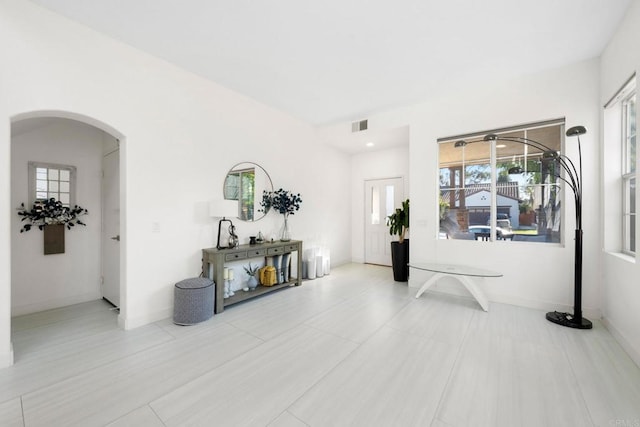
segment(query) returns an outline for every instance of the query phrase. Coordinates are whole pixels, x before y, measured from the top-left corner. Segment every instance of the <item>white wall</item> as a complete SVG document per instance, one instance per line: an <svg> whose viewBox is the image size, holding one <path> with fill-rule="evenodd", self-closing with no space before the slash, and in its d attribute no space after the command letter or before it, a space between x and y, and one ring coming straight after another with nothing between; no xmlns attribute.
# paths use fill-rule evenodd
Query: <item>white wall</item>
<svg viewBox="0 0 640 427"><path fill-rule="evenodd" d="M600 262L598 229L600 200L597 173L599 169L598 153L599 122L598 59L593 59L559 69L508 80L457 82L428 102L371 116L370 122L389 129L409 124L411 130L409 155L411 214L411 261L428 260L449 263L465 263L503 272L503 278L487 280L483 286L491 300L550 310L573 311L574 207L568 202L565 213L564 245L504 241L493 243L457 240L438 240L438 160L437 139L454 135L475 132L531 122L566 117L567 127L579 124L586 126L589 132L582 139L585 196L584 205L584 265L583 306L586 316L600 317L599 285ZM468 294L454 283L445 283L436 286L439 291ZM412 270L409 284L413 287L420 286L427 276ZM567 140L567 155L576 159L577 151L575 140ZM354 161L353 188L360 185ZM354 204L354 218L359 207Z"/></svg>
<svg viewBox="0 0 640 427"><path fill-rule="evenodd" d="M409 198L410 191L409 180L409 151L407 147L394 148L353 155L351 161L351 238L352 258L353 262L364 262L365 256L365 180L380 179L398 177L402 177L404 184L404 198Z"/></svg>
<svg viewBox="0 0 640 427"><path fill-rule="evenodd" d="M602 280L603 284L602 307L604 322L633 358L640 366L640 281L640 263L635 259L620 255L612 244L607 244L602 252L603 264ZM634 0L623 22L601 57L601 83L600 105L604 105L622 86L632 74L640 72L640 51L639 47L640 33L640 1ZM612 233L620 233L616 226L617 218L603 216L601 229L606 230L607 234L602 238L605 242L621 240L616 236L612 237ZM602 159L601 164L604 171L605 162L617 161L610 154L619 152L619 148L607 146L602 138ZM619 181L610 182L609 178L603 174L603 190L612 193L620 192ZM640 241L640 234L636 228L636 242ZM636 188L636 201L640 194Z"/></svg>
<svg viewBox="0 0 640 427"><path fill-rule="evenodd" d="M12 315L14 316L97 299L101 297L100 283L101 269L100 249L101 235L101 166L104 132L91 126L64 119L59 119L54 123L12 137L11 165L11 206L18 206L22 203L29 207L27 163L31 161L76 166L76 203L89 211L89 215L81 219L88 225L65 231L65 254L43 255L43 233L36 228L26 233L19 233L23 223L18 215L11 215L11 229Z"/></svg>
<svg viewBox="0 0 640 427"><path fill-rule="evenodd" d="M263 166L271 176L275 186L302 193L302 208L291 220L294 238L321 240L329 246L334 266L351 260L349 216L351 207L349 195L349 157L318 143L316 129L296 119L108 38L23 0L7 0L0 3L0 52L5 59L0 73L0 174L0 247L0 367L11 361L10 334L10 235L11 231L10 206L10 141L9 124L12 118L28 112L45 110L67 115L85 115L100 127L121 138L121 175L122 279L126 288L119 320L126 329L171 316L174 282L200 274L202 248L214 246L216 222L208 216L208 201L221 196L224 177L229 168L242 161L253 161ZM260 230L269 234L277 230L283 218L271 213L267 218L253 224L237 222L237 231L243 240Z"/></svg>

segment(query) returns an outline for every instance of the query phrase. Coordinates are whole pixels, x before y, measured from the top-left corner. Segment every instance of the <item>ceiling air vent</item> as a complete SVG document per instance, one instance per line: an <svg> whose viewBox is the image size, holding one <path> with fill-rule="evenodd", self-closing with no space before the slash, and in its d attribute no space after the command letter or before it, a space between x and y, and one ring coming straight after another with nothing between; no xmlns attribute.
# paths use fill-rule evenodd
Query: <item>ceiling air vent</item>
<svg viewBox="0 0 640 427"><path fill-rule="evenodd" d="M367 119L358 121L352 123L352 132L358 132L363 131L368 129L368 120Z"/></svg>

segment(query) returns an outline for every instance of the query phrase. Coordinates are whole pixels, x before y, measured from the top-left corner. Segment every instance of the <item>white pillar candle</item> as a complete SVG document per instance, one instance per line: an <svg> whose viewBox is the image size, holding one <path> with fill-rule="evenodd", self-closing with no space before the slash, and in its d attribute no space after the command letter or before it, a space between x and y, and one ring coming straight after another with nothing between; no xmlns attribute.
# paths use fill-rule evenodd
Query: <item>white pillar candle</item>
<svg viewBox="0 0 640 427"><path fill-rule="evenodd" d="M228 268L224 268L223 277L226 281L229 277L229 270Z"/></svg>

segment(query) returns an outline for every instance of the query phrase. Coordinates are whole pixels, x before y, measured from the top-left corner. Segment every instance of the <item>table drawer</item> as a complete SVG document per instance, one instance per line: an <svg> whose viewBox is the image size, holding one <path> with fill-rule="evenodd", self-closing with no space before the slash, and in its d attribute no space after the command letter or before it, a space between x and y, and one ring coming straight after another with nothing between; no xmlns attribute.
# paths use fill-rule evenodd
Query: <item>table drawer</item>
<svg viewBox="0 0 640 427"><path fill-rule="evenodd" d="M225 261L231 261L235 260L246 259L247 257L247 252L239 252L235 253L225 254Z"/></svg>
<svg viewBox="0 0 640 427"><path fill-rule="evenodd" d="M264 256L267 255L267 249L263 248L264 249L252 249L247 251L247 254L249 258L254 257Z"/></svg>
<svg viewBox="0 0 640 427"><path fill-rule="evenodd" d="M286 251L290 252L295 251L297 251L298 247L298 245L294 244L290 244L292 245L286 245L285 247Z"/></svg>
<svg viewBox="0 0 640 427"><path fill-rule="evenodd" d="M282 254L286 252L284 247L277 247L273 248L269 248L267 254L270 255L275 255Z"/></svg>

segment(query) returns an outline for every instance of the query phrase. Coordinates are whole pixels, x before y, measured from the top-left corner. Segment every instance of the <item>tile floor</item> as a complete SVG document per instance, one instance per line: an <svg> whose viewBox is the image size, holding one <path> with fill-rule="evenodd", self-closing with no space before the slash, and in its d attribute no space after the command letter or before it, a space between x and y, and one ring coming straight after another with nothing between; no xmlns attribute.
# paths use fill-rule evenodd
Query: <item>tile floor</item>
<svg viewBox="0 0 640 427"><path fill-rule="evenodd" d="M428 293L416 300L405 284L393 282L389 268L352 264L333 269L330 275L231 308L199 326L178 327L168 319L130 331L118 330L115 314L105 302L97 301L15 318L12 323L15 365L0 371L0 426L259 426L282 427L323 426L429 426L433 427L482 426L640 426L640 370L598 321L592 331L575 331L546 322L543 312L495 303L487 314L471 299Z"/></svg>

